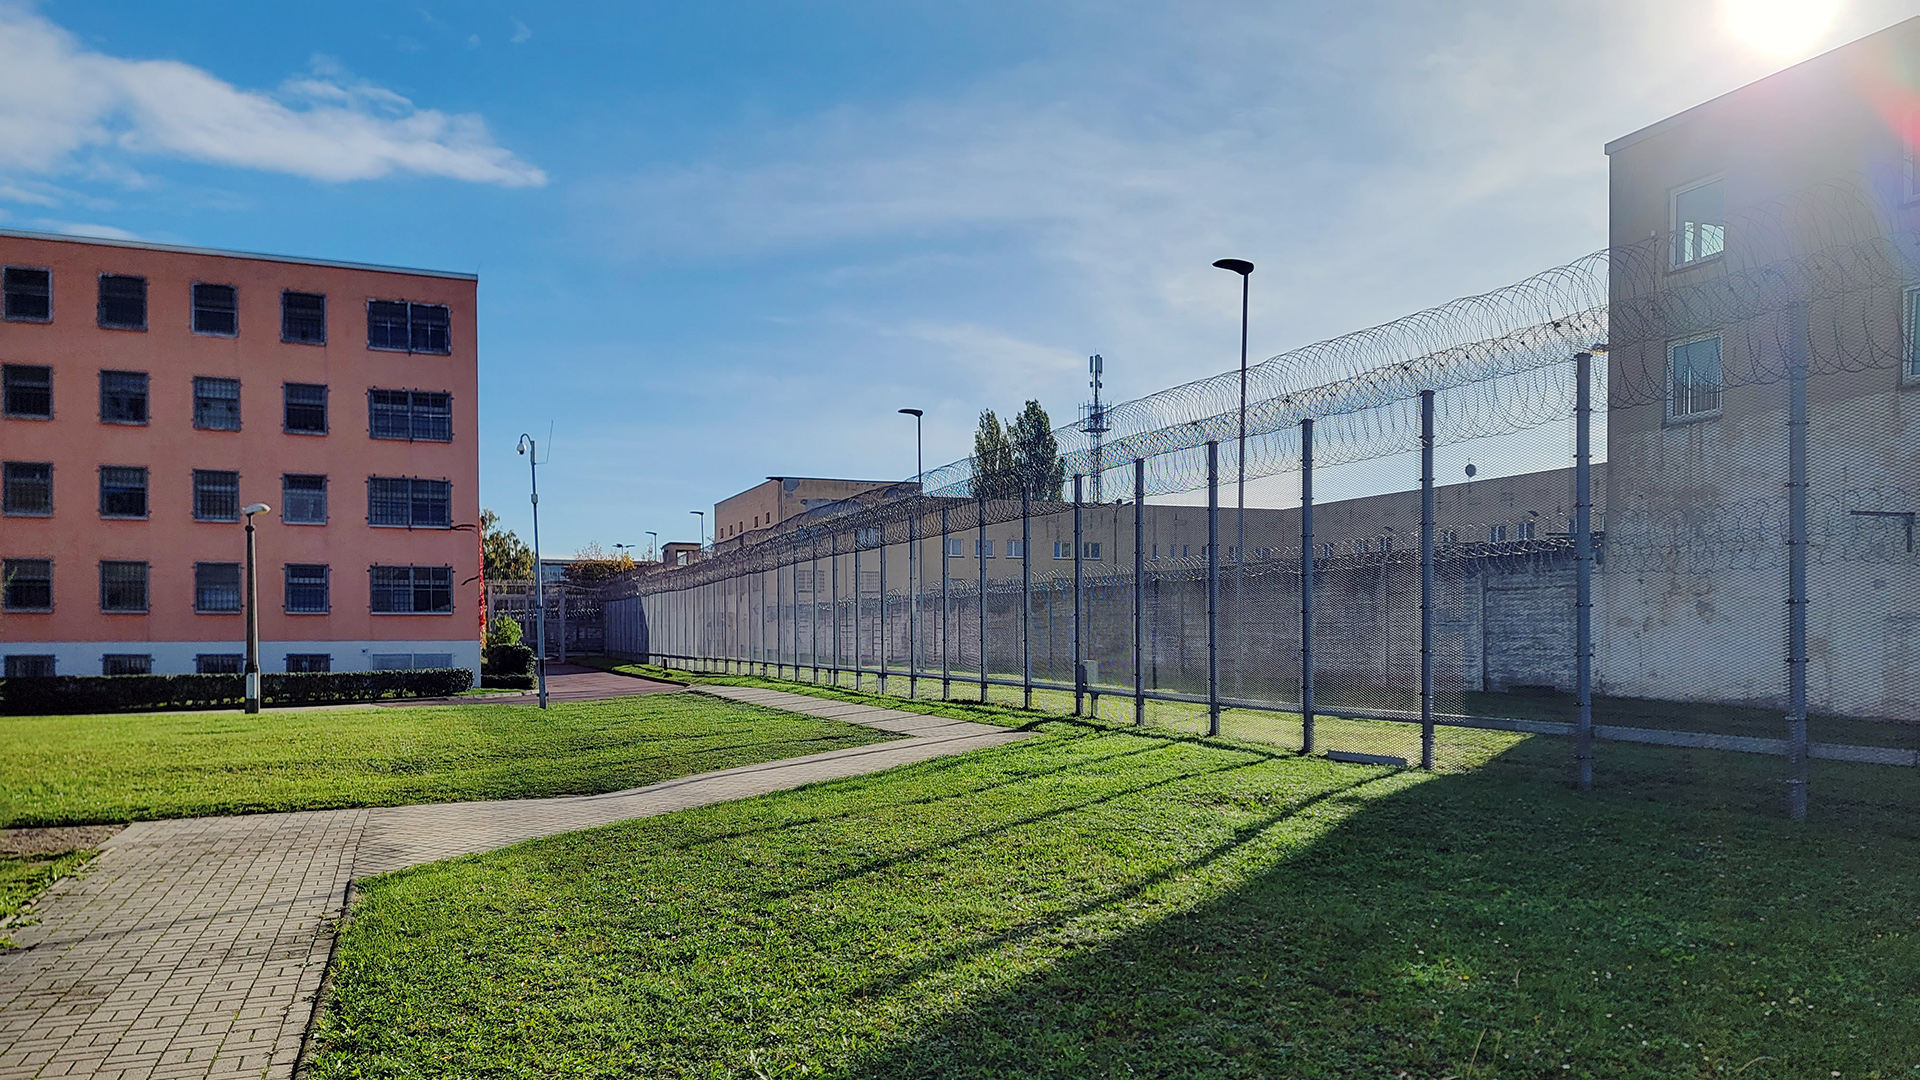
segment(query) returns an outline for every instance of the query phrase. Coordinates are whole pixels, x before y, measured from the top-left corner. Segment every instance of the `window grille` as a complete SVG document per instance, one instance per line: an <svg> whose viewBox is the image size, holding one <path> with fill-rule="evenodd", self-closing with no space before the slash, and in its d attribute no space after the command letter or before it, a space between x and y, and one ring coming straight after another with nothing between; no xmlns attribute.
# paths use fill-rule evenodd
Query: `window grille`
<svg viewBox="0 0 1920 1080"><path fill-rule="evenodd" d="M283 476L283 485L281 519L283 523L324 525L327 521L327 479L325 475L287 474Z"/></svg>
<svg viewBox="0 0 1920 1080"><path fill-rule="evenodd" d="M7 364L0 376L4 386L4 414L9 417L51 419L51 367Z"/></svg>
<svg viewBox="0 0 1920 1080"><path fill-rule="evenodd" d="M369 524L380 526L400 526L412 528L445 528L450 526L450 485L448 481L411 478L371 477L368 482Z"/></svg>
<svg viewBox="0 0 1920 1080"><path fill-rule="evenodd" d="M1669 419L1682 419L1718 412L1721 403L1722 373L1721 339L1717 335L1675 344L1669 348Z"/></svg>
<svg viewBox="0 0 1920 1080"><path fill-rule="evenodd" d="M373 349L443 354L450 352L450 323L449 310L446 306L398 301L370 300L368 304L368 346Z"/></svg>
<svg viewBox="0 0 1920 1080"><path fill-rule="evenodd" d="M50 515L53 509L51 476L52 464L43 462L4 462L4 513L8 515L43 516Z"/></svg>
<svg viewBox="0 0 1920 1080"><path fill-rule="evenodd" d="M101 561L100 566L101 591L100 606L106 612L145 612L148 608L148 589L149 563L134 561Z"/></svg>
<svg viewBox="0 0 1920 1080"><path fill-rule="evenodd" d="M52 578L51 559L7 559L0 563L0 581L3 585L4 609L12 611L46 611L52 609Z"/></svg>
<svg viewBox="0 0 1920 1080"><path fill-rule="evenodd" d="M45 322L51 320L51 274L47 268L5 267L4 272L4 318L9 321L24 321Z"/></svg>
<svg viewBox="0 0 1920 1080"><path fill-rule="evenodd" d="M193 311L192 316L192 328L195 333L229 336L237 335L237 294L234 285L196 284L192 288Z"/></svg>
<svg viewBox="0 0 1920 1080"><path fill-rule="evenodd" d="M98 324L104 328L145 330L147 311L147 279L135 276L102 274L99 279L98 304Z"/></svg>
<svg viewBox="0 0 1920 1080"><path fill-rule="evenodd" d="M290 673L316 672L323 673L331 670L331 654L304 654L288 653L285 660L286 671Z"/></svg>
<svg viewBox="0 0 1920 1080"><path fill-rule="evenodd" d="M325 434L328 429L327 404L327 387L322 384L286 383L284 387L284 428L290 432Z"/></svg>
<svg viewBox="0 0 1920 1080"><path fill-rule="evenodd" d="M126 675L148 675L152 673L152 658L150 654L104 654L102 658L102 673L109 676Z"/></svg>
<svg viewBox="0 0 1920 1080"><path fill-rule="evenodd" d="M237 563L196 562L195 567L195 611L201 613L238 613L241 609L241 566Z"/></svg>
<svg viewBox="0 0 1920 1080"><path fill-rule="evenodd" d="M148 375L143 372L104 370L100 373L100 420L105 423L132 424L145 425L148 421Z"/></svg>
<svg viewBox="0 0 1920 1080"><path fill-rule="evenodd" d="M13 654L5 656L4 677L9 679L24 678L51 677L56 674L55 657L51 655L29 655Z"/></svg>
<svg viewBox="0 0 1920 1080"><path fill-rule="evenodd" d="M195 661L197 674L240 674L244 663L244 654L197 654Z"/></svg>
<svg viewBox="0 0 1920 1080"><path fill-rule="evenodd" d="M370 590L371 610L375 613L449 613L453 610L451 567L397 566L374 565L370 569Z"/></svg>
<svg viewBox="0 0 1920 1080"><path fill-rule="evenodd" d="M240 430L240 380L231 378L195 377L193 381L194 393L194 426L199 429L214 430Z"/></svg>
<svg viewBox="0 0 1920 1080"><path fill-rule="evenodd" d="M326 300L324 295L289 291L282 294L282 340L287 343L326 344L325 308Z"/></svg>
<svg viewBox="0 0 1920 1080"><path fill-rule="evenodd" d="M148 486L147 469L143 467L102 466L99 470L100 498L100 516L116 518L145 518L148 513Z"/></svg>
<svg viewBox="0 0 1920 1080"><path fill-rule="evenodd" d="M399 439L413 441L451 441L451 394L443 392L377 389L369 389L369 429L371 437L381 439Z"/></svg>
<svg viewBox="0 0 1920 1080"><path fill-rule="evenodd" d="M329 567L324 564L286 564L285 569L285 612L292 614L322 614L330 611Z"/></svg>
<svg viewBox="0 0 1920 1080"><path fill-rule="evenodd" d="M193 470L193 515L197 521L238 521L239 514L238 473L230 471Z"/></svg>

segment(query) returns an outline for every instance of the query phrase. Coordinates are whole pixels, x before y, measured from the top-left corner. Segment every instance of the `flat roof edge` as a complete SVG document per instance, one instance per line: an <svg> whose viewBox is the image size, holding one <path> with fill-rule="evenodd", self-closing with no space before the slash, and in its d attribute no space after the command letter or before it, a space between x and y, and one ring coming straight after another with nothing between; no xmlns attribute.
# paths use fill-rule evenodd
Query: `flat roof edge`
<svg viewBox="0 0 1920 1080"><path fill-rule="evenodd" d="M0 237L100 245L136 249L273 262L478 282L478 274L272 254L70 234L0 228Z"/></svg>

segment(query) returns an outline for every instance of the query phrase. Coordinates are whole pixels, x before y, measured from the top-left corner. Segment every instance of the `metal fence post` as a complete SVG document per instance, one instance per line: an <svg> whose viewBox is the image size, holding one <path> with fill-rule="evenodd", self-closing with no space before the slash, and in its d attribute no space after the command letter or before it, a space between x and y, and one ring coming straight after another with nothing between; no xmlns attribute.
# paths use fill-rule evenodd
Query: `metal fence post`
<svg viewBox="0 0 1920 1080"><path fill-rule="evenodd" d="M917 527L919 512L919 503L916 497L913 511L908 519L908 591L910 595L908 629L909 633L908 650L909 699L917 697L918 618L920 601L920 594L918 574L918 553L919 543Z"/></svg>
<svg viewBox="0 0 1920 1080"><path fill-rule="evenodd" d="M988 701L988 653L986 539L985 528L987 515L984 489L977 493L976 556L978 575L979 698L982 705Z"/></svg>
<svg viewBox="0 0 1920 1080"><path fill-rule="evenodd" d="M1218 496L1218 442L1210 439L1206 444L1208 493L1207 516L1208 541L1207 552L1207 665L1209 736L1220 735L1220 709L1218 675L1218 607L1219 591Z"/></svg>
<svg viewBox="0 0 1920 1080"><path fill-rule="evenodd" d="M781 581L781 567L776 553L776 562L774 568L774 592L773 605L775 618L773 650L775 678L785 678L785 635L784 602Z"/></svg>
<svg viewBox="0 0 1920 1080"><path fill-rule="evenodd" d="M1033 707L1032 653L1030 636L1032 603L1031 551L1031 485L1023 489L1021 499L1021 533L1022 537L1020 630L1023 707L1029 709Z"/></svg>
<svg viewBox="0 0 1920 1080"><path fill-rule="evenodd" d="M1801 822L1807 815L1808 781L1807 661L1808 461L1808 410L1807 395L1809 334L1807 305L1800 302L1790 305L1786 317L1789 394L1788 567L1788 653L1787 658L1789 710L1787 718L1789 762L1788 791L1790 819Z"/></svg>
<svg viewBox="0 0 1920 1080"><path fill-rule="evenodd" d="M1302 754L1314 753L1315 717L1313 695L1313 606L1315 555L1313 516L1313 419L1301 419L1301 523L1302 535L1301 570L1301 678Z"/></svg>
<svg viewBox="0 0 1920 1080"><path fill-rule="evenodd" d="M943 505L941 511L941 586L940 594L941 612L940 640L941 648L942 700L951 698L951 652L949 642L951 613L950 608L950 558L951 552L949 507Z"/></svg>
<svg viewBox="0 0 1920 1080"><path fill-rule="evenodd" d="M1136 458L1134 462L1134 573L1132 629L1134 693L1134 714L1136 726L1145 726L1145 707L1142 639L1144 607L1144 459Z"/></svg>
<svg viewBox="0 0 1920 1080"><path fill-rule="evenodd" d="M1576 685L1577 705L1575 751L1575 785L1583 791L1593 787L1592 679L1592 601L1591 590L1592 560L1591 507L1591 352L1576 353L1576 435L1575 506L1576 604Z"/></svg>
<svg viewBox="0 0 1920 1080"><path fill-rule="evenodd" d="M811 534L812 544L809 585L809 657L812 675L812 682L817 685L820 680L820 672L818 642L818 616L819 612L818 575L819 549L817 531Z"/></svg>
<svg viewBox="0 0 1920 1080"><path fill-rule="evenodd" d="M860 572L861 530L855 529L852 557L853 599L851 616L852 620L854 687L857 692L862 689L862 676L864 668L864 641L861 630L862 586Z"/></svg>
<svg viewBox="0 0 1920 1080"><path fill-rule="evenodd" d="M887 547L884 522L880 527L878 560L879 582L878 667L877 684L879 694L886 695L889 659L891 616L887 586L886 557Z"/></svg>
<svg viewBox="0 0 1920 1080"><path fill-rule="evenodd" d="M838 572L838 533L836 529L830 536L830 572L832 651L831 672L833 676L833 685L837 687L841 685L840 677L842 668L840 617L841 611L838 584L839 577Z"/></svg>
<svg viewBox="0 0 1920 1080"><path fill-rule="evenodd" d="M1083 476L1075 473L1072 486L1073 504L1073 542L1072 623L1072 657L1074 680L1074 716L1082 715L1087 684L1082 635L1082 512Z"/></svg>
<svg viewBox="0 0 1920 1080"><path fill-rule="evenodd" d="M1420 693L1422 724L1422 768L1432 770L1434 763L1434 688L1432 654L1432 615L1434 584L1434 390L1421 390L1421 506L1420 557L1421 579L1420 620Z"/></svg>

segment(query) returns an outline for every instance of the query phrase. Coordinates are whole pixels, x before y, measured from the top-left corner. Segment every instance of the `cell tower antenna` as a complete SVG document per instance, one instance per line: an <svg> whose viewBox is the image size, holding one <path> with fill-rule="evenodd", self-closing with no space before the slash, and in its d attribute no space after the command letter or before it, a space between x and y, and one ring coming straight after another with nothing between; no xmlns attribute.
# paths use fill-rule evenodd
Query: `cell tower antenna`
<svg viewBox="0 0 1920 1080"><path fill-rule="evenodd" d="M1104 364L1103 357L1097 354L1089 357L1089 371L1092 402L1081 406L1083 431L1091 437L1091 501L1096 504L1103 502L1102 482L1104 467L1102 455L1104 435L1111 429L1102 399Z"/></svg>

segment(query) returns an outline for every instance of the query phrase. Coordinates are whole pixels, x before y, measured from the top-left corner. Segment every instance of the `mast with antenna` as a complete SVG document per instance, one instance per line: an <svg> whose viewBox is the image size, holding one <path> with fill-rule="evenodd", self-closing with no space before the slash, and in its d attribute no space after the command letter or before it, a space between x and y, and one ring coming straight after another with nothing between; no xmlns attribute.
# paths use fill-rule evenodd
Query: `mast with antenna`
<svg viewBox="0 0 1920 1080"><path fill-rule="evenodd" d="M1090 471L1091 475L1091 501L1096 504L1103 503L1102 481L1104 466L1102 456L1103 436L1111 429L1102 400L1104 362L1102 356L1097 354L1089 357L1090 386L1093 396L1092 402L1081 406L1083 431L1091 437Z"/></svg>

